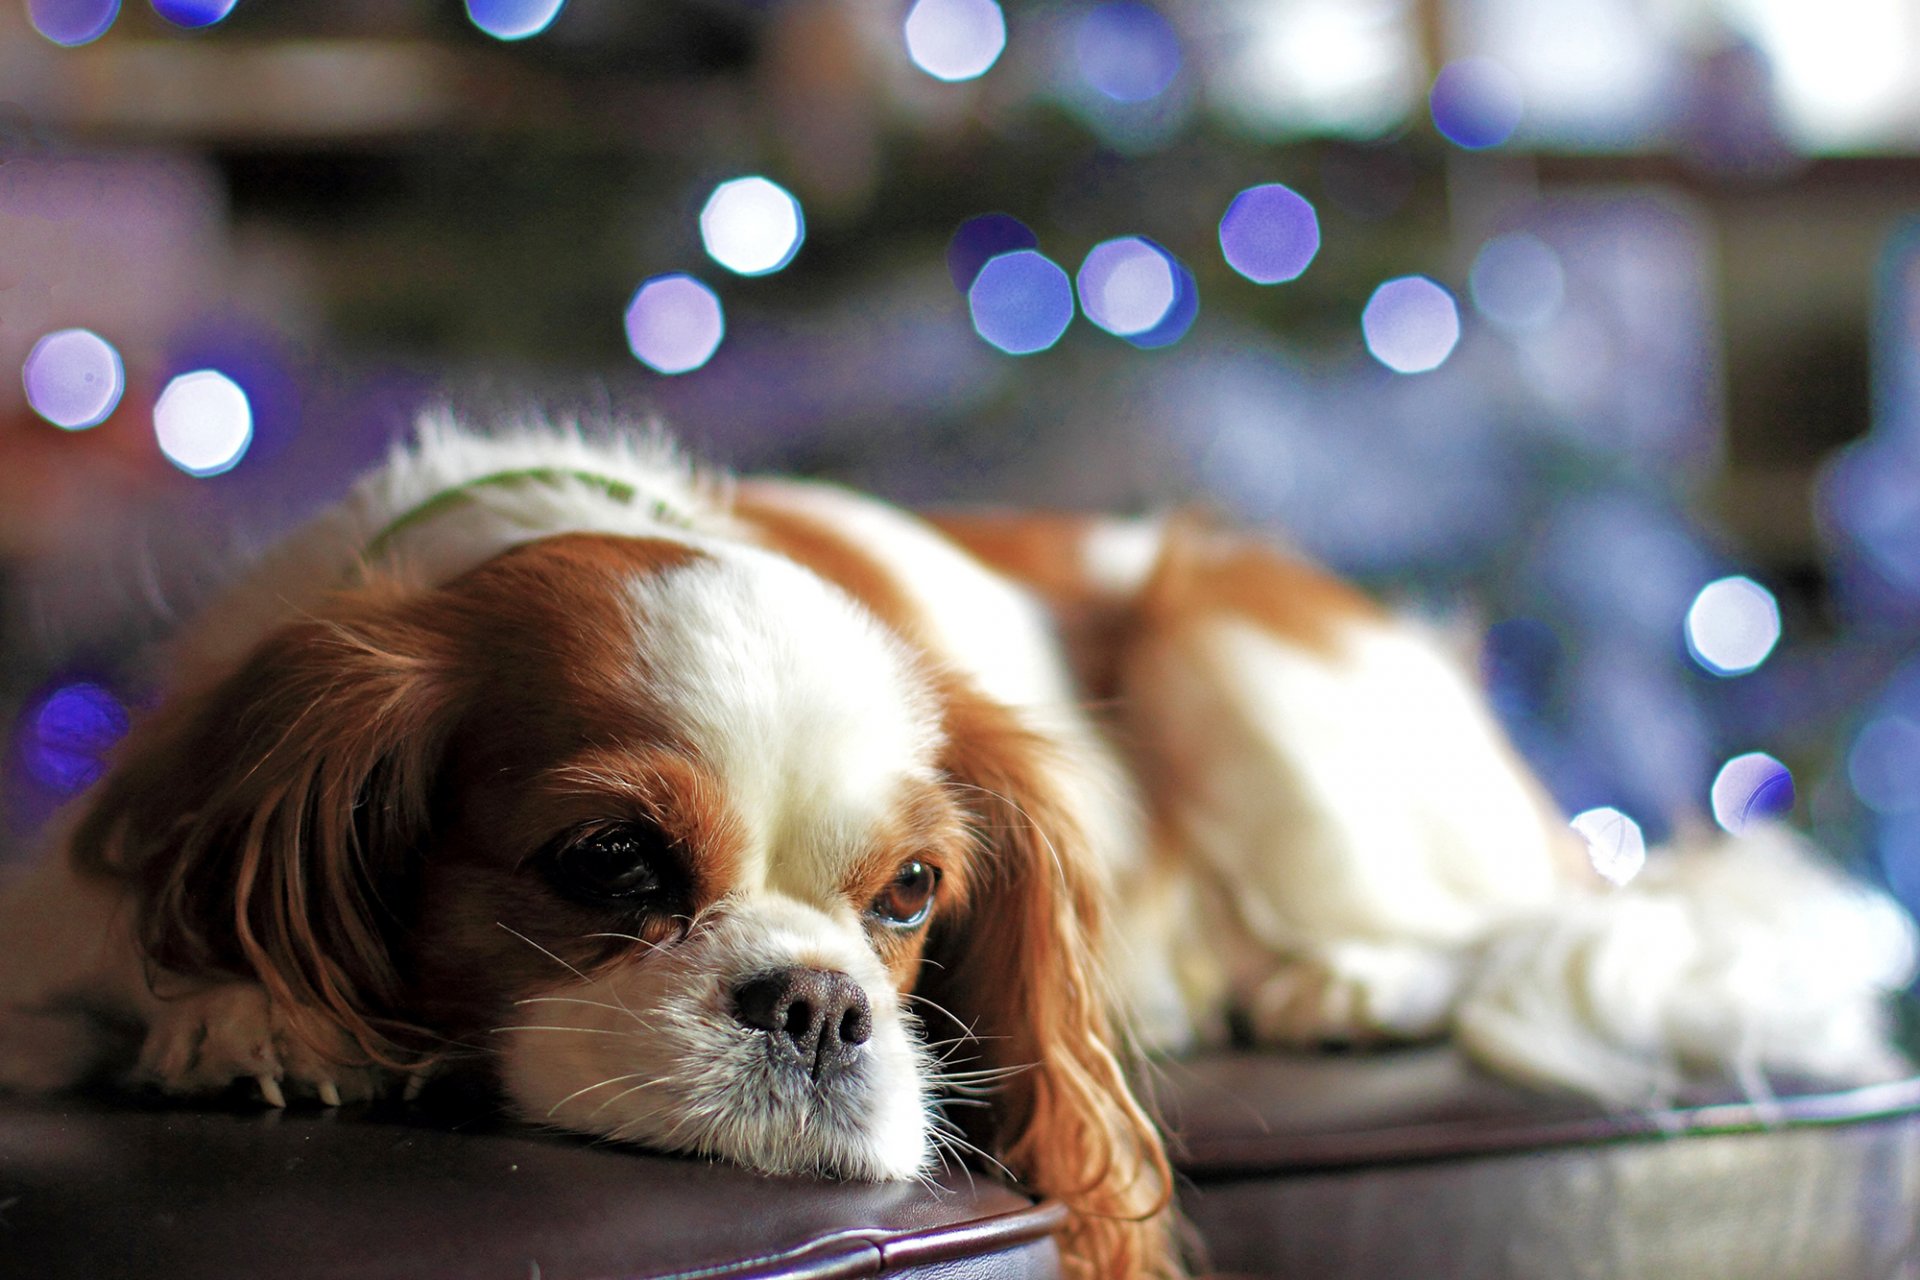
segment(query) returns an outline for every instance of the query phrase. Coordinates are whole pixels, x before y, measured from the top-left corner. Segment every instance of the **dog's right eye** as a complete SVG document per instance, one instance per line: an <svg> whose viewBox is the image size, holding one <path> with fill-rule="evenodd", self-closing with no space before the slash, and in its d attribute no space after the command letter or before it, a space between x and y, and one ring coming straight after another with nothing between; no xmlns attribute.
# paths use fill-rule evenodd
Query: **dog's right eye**
<svg viewBox="0 0 1920 1280"><path fill-rule="evenodd" d="M560 894L583 905L635 909L672 910L683 895L682 875L668 839L657 827L635 823L597 829L566 838L541 855L541 872Z"/></svg>

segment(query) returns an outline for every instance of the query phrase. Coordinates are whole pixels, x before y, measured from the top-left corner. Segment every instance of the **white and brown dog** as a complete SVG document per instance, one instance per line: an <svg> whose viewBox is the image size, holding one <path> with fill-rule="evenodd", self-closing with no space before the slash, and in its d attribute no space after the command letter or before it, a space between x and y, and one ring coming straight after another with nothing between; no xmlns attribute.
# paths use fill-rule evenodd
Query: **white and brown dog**
<svg viewBox="0 0 1920 1280"><path fill-rule="evenodd" d="M463 1057L487 1063L515 1109L538 1122L772 1170L872 1179L912 1178L967 1141L1073 1211L1067 1250L1085 1276L1170 1271L1167 1163L1128 1081L1129 1026L1167 1047L1220 1037L1230 1012L1262 1040L1289 1044L1454 1035L1493 1069L1628 1104L1656 1099L1696 1073L1867 1080L1901 1069L1884 1035L1884 997L1912 968L1912 931L1897 910L1773 835L1664 855L1626 891L1607 887L1440 646L1344 586L1256 542L1191 522L980 516L929 521L828 485L698 476L654 438L541 431L486 439L441 422L259 565L183 637L168 663L173 685L66 827L59 851L0 895L0 1085L56 1089L111 1071L102 1024L141 1028L136 1078L184 1095L255 1079L265 1100L340 1102ZM955 1092L985 1100L979 1122L941 1118Z"/></svg>

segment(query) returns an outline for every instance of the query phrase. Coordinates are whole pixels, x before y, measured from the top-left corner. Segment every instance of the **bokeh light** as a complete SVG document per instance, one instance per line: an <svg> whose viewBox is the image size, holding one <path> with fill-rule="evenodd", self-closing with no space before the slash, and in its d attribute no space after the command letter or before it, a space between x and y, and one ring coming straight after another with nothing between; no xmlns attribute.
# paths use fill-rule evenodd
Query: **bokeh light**
<svg viewBox="0 0 1920 1280"><path fill-rule="evenodd" d="M163 18L174 25L191 29L214 25L228 17L236 6L238 0L152 0L152 8Z"/></svg>
<svg viewBox="0 0 1920 1280"><path fill-rule="evenodd" d="M1428 99L1435 127L1452 142L1465 149L1478 150L1500 145L1512 137L1521 122L1524 106L1520 80L1502 64L1485 58L1465 58L1445 65L1436 76Z"/></svg>
<svg viewBox="0 0 1920 1280"><path fill-rule="evenodd" d="M180 470L197 477L210 477L230 471L245 455L253 439L253 413L245 390L224 374L211 368L181 374L166 385L153 409L155 434L163 454Z"/></svg>
<svg viewBox="0 0 1920 1280"><path fill-rule="evenodd" d="M1075 37L1075 53L1081 76L1094 89L1114 101L1132 103L1148 101L1160 95L1172 84L1182 65L1179 39L1165 18L1151 6L1127 0L1097 5L1080 22Z"/></svg>
<svg viewBox="0 0 1920 1280"><path fill-rule="evenodd" d="M1027 225L1011 215L995 212L967 219L956 230L950 241L947 253L948 268L955 287L963 293L970 289L980 269L992 258L1015 250L1037 248L1038 238Z"/></svg>
<svg viewBox="0 0 1920 1280"><path fill-rule="evenodd" d="M1219 239L1224 259L1237 273L1258 284L1272 284L1290 281L1301 275L1317 255L1321 242L1319 222L1312 204L1285 185L1273 183L1250 187L1236 195L1219 223Z"/></svg>
<svg viewBox="0 0 1920 1280"><path fill-rule="evenodd" d="M1565 293L1565 273L1558 254L1539 237L1521 231L1490 239L1478 253L1470 271L1469 286L1474 305L1481 315L1501 328L1518 334L1543 329L1561 310Z"/></svg>
<svg viewBox="0 0 1920 1280"><path fill-rule="evenodd" d="M1780 761L1763 752L1752 752L1731 759L1720 769L1711 786L1711 806L1716 822L1731 834L1739 835L1753 824L1778 818L1791 810L1795 800L1794 785L1790 772Z"/></svg>
<svg viewBox="0 0 1920 1280"><path fill-rule="evenodd" d="M504 41L522 40L544 32L555 20L565 5L565 0L466 0L467 15L474 25L487 34Z"/></svg>
<svg viewBox="0 0 1920 1280"><path fill-rule="evenodd" d="M43 785L65 795L80 791L103 773L106 754L129 729L129 714L118 698L104 686L90 682L77 682L54 688L26 710L22 720L19 742L20 758L29 775Z"/></svg>
<svg viewBox="0 0 1920 1280"><path fill-rule="evenodd" d="M1037 250L1021 249L992 258L980 269L968 291L968 306L975 331L987 342L1007 354L1026 355L1051 348L1068 328L1074 313L1074 291L1065 271Z"/></svg>
<svg viewBox="0 0 1920 1280"><path fill-rule="evenodd" d="M124 389L124 372L120 356L113 346L88 329L74 328L47 333L34 346L23 364L22 373L27 401L34 411L52 424L68 430L81 430L101 424L117 407Z"/></svg>
<svg viewBox="0 0 1920 1280"><path fill-rule="evenodd" d="M699 368L709 361L725 335L725 320L720 300L708 286L690 275L675 273L650 278L637 289L626 311L624 322L629 349L642 363L662 374L682 374Z"/></svg>
<svg viewBox="0 0 1920 1280"><path fill-rule="evenodd" d="M919 69L941 81L956 82L980 77L996 63L1006 45L1005 16L996 0L916 0L907 13L903 27L909 57Z"/></svg>
<svg viewBox="0 0 1920 1280"><path fill-rule="evenodd" d="M1157 324L1146 330L1126 337L1127 342L1140 349L1156 349L1172 345L1186 335L1197 317L1199 301L1197 285L1192 272L1176 259L1169 258L1173 271L1174 297L1172 304Z"/></svg>
<svg viewBox="0 0 1920 1280"><path fill-rule="evenodd" d="M1781 617L1773 594L1749 577L1732 576L1709 583L1695 598L1686 615L1684 629L1687 650L1699 665L1716 675L1733 677L1759 668L1773 650L1781 635Z"/></svg>
<svg viewBox="0 0 1920 1280"><path fill-rule="evenodd" d="M762 176L751 176L724 182L715 188L698 217L703 247L716 262L739 275L756 276L776 272L790 263L805 240L805 220L799 202L784 188Z"/></svg>
<svg viewBox="0 0 1920 1280"><path fill-rule="evenodd" d="M1460 338L1458 310L1451 293L1431 279L1417 275L1388 280L1374 291L1362 315L1362 327L1366 345L1375 358L1396 372L1409 374L1430 371L1445 362Z"/></svg>
<svg viewBox="0 0 1920 1280"><path fill-rule="evenodd" d="M1624 885L1639 873L1646 861L1645 837L1639 825L1627 815L1612 807L1600 807L1587 810L1575 816L1569 825L1585 840L1590 861L1597 874L1616 886Z"/></svg>
<svg viewBox="0 0 1920 1280"><path fill-rule="evenodd" d="M73 47L87 44L101 37L113 24L119 13L121 0L26 0L28 17L35 30L47 39L62 46Z"/></svg>
<svg viewBox="0 0 1920 1280"><path fill-rule="evenodd" d="M1081 309L1092 323L1109 333L1125 337L1146 333L1166 318L1176 299L1176 267L1170 255L1147 239L1130 236L1101 242L1088 252L1075 278Z"/></svg>
<svg viewBox="0 0 1920 1280"><path fill-rule="evenodd" d="M1848 780L1862 803L1877 813L1885 815L1920 813L1920 724L1903 715L1891 714L1872 719L1858 734L1848 754L1846 764Z"/></svg>

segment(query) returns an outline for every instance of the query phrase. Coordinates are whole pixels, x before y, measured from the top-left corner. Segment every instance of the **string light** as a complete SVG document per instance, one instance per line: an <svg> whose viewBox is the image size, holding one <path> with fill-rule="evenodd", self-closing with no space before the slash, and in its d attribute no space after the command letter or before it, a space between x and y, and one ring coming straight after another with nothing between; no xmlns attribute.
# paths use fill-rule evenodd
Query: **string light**
<svg viewBox="0 0 1920 1280"><path fill-rule="evenodd" d="M1064 270L1037 250L1021 249L992 258L979 270L968 291L969 310L975 330L987 342L1007 354L1028 355L1051 348L1065 332L1074 314L1074 290Z"/></svg>
<svg viewBox="0 0 1920 1280"><path fill-rule="evenodd" d="M1781 635L1781 619L1776 599L1765 587L1742 575L1712 581L1698 593L1686 614L1684 632L1688 652L1700 666L1718 676L1735 676L1756 670L1772 652Z"/></svg>
<svg viewBox="0 0 1920 1280"><path fill-rule="evenodd" d="M739 275L752 276L771 274L790 264L805 239L804 217L798 201L783 187L761 176L751 176L720 183L709 197L698 218L703 247L716 262Z"/></svg>
<svg viewBox="0 0 1920 1280"><path fill-rule="evenodd" d="M956 288L965 293L970 289L980 269L992 258L1019 249L1037 248L1036 234L1020 220L1008 214L995 212L969 218L958 227L950 241L947 253L949 271Z"/></svg>
<svg viewBox="0 0 1920 1280"><path fill-rule="evenodd" d="M1590 861L1597 874L1616 886L1625 885L1639 873L1646 861L1646 848L1644 835L1639 825L1624 813L1611 807L1600 807L1583 811L1572 819L1570 825L1585 840Z"/></svg>
<svg viewBox="0 0 1920 1280"><path fill-rule="evenodd" d="M565 0L466 0L466 11L473 24L488 35L503 41L518 41L540 34L556 20L565 4Z"/></svg>
<svg viewBox="0 0 1920 1280"><path fill-rule="evenodd" d="M1780 761L1763 752L1752 752L1730 759L1715 777L1710 794L1712 810L1717 823L1728 832L1738 835L1754 824L1782 816L1793 808L1795 797L1792 775Z"/></svg>
<svg viewBox="0 0 1920 1280"><path fill-rule="evenodd" d="M156 403L153 412L155 435L162 452L176 467L190 475L205 478L229 472L245 455L253 440L253 411L244 389L220 371L205 369L180 375L169 382Z"/></svg>
<svg viewBox="0 0 1920 1280"><path fill-rule="evenodd" d="M151 0L155 12L173 25L193 29L214 25L228 17L236 6L238 0Z"/></svg>
<svg viewBox="0 0 1920 1280"><path fill-rule="evenodd" d="M110 690L93 682L74 682L51 690L24 714L19 742L21 759L29 775L43 785L66 795L81 791L104 771L106 754L128 731L130 720L126 708Z"/></svg>
<svg viewBox="0 0 1920 1280"><path fill-rule="evenodd" d="M1156 328L1172 308L1176 298L1176 270L1171 256L1150 241L1134 235L1101 242L1088 252L1075 278L1081 310L1094 325L1109 333L1128 338Z"/></svg>
<svg viewBox="0 0 1920 1280"><path fill-rule="evenodd" d="M1094 89L1113 101L1125 103L1147 102L1165 92L1178 74L1182 63L1179 40L1164 16L1148 5L1130 0L1118 0L1091 8L1078 25L1074 46L1081 76Z"/></svg>
<svg viewBox="0 0 1920 1280"><path fill-rule="evenodd" d="M1521 122L1524 105L1520 81L1507 67L1487 58L1466 58L1445 65L1435 79L1428 99L1435 127L1452 142L1468 151L1495 147L1511 139Z"/></svg>
<svg viewBox="0 0 1920 1280"><path fill-rule="evenodd" d="M1218 236L1224 258L1235 271L1255 283L1268 285L1294 280L1308 268L1320 248L1321 236L1317 214L1312 204L1286 185L1272 183L1246 188L1230 204L1219 225Z"/></svg>
<svg viewBox="0 0 1920 1280"><path fill-rule="evenodd" d="M112 26L120 12L120 0L26 0L29 21L36 31L48 40L65 47L77 47L99 39Z"/></svg>
<svg viewBox="0 0 1920 1280"><path fill-rule="evenodd" d="M90 330L75 328L56 331L43 336L32 348L22 367L23 382L29 407L49 422L66 430L84 430L105 421L117 407L124 390L124 372L121 358L113 346Z"/></svg>
<svg viewBox="0 0 1920 1280"><path fill-rule="evenodd" d="M1521 231L1490 239L1477 254L1469 275L1469 290L1477 312L1499 327L1514 333L1534 332L1545 328L1561 310L1565 291L1565 275L1558 253L1536 236Z"/></svg>
<svg viewBox="0 0 1920 1280"><path fill-rule="evenodd" d="M1007 36L1003 11L995 0L916 0L909 10L902 27L910 60L921 70L943 82L957 82L977 78L993 66L1005 48Z"/></svg>
<svg viewBox="0 0 1920 1280"><path fill-rule="evenodd" d="M681 374L703 367L716 351L725 333L724 313L718 296L701 281L682 272L651 277L637 289L623 317L629 349L642 363L662 374Z"/></svg>
<svg viewBox="0 0 1920 1280"><path fill-rule="evenodd" d="M1367 348L1381 363L1404 375L1437 369L1450 356L1460 336L1458 310L1450 292L1429 278L1419 275L1391 279L1375 289L1362 315L1362 327Z"/></svg>

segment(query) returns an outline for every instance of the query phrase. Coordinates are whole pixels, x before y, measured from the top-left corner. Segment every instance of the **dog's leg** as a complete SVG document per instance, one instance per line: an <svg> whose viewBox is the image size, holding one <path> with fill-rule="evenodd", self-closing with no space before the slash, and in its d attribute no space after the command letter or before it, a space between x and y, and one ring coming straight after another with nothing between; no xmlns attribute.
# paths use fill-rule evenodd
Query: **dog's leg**
<svg viewBox="0 0 1920 1280"><path fill-rule="evenodd" d="M1197 877L1206 909L1185 937L1216 955L1233 1006L1257 1040L1291 1043L1417 1038L1444 1031L1473 947L1492 925L1551 902L1580 871L1579 847L1493 723L1478 692L1433 638L1388 615L1343 585L1250 540L1174 524L1143 590L1120 664L1120 706L1158 828Z"/></svg>
<svg viewBox="0 0 1920 1280"><path fill-rule="evenodd" d="M158 971L144 961L133 932L134 903L124 885L77 870L62 856L9 880L0 896L0 1090L44 1092L68 1088L110 1071L173 1096L217 1093L236 1081L254 1080L264 1100L282 1106L288 1095L313 1097L329 1105L372 1096L386 1085L387 1075L369 1067L339 1065L357 1056L352 1046L320 1027L303 1024L271 1002L261 985L246 980L199 982Z"/></svg>

